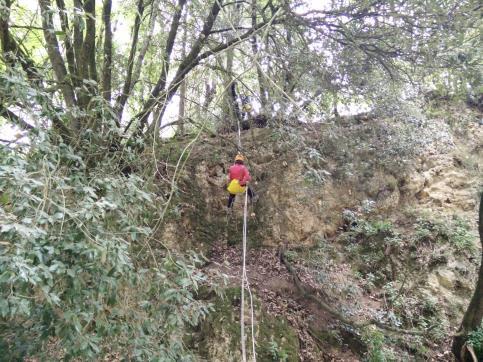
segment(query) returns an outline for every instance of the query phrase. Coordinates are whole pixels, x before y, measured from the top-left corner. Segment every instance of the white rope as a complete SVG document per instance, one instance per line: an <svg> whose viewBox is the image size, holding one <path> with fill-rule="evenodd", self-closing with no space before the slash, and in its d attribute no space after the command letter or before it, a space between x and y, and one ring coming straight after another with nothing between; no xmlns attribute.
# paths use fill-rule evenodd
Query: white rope
<svg viewBox="0 0 483 362"><path fill-rule="evenodd" d="M245 330L244 321L244 301L245 299L244 294L246 288L249 294L251 314L251 328L252 350L252 358L254 362L256 362L255 334L254 325L254 315L253 298L249 284L249 280L246 271L247 230L248 200L248 192L246 189L245 194L243 225L243 237L242 244L243 248L242 261L242 274L241 297L241 314L240 318L241 328L241 337L242 359L243 362L246 362Z"/></svg>
<svg viewBox="0 0 483 362"><path fill-rule="evenodd" d="M249 282L246 271L247 228L248 202L248 186L245 191L244 204L243 225L242 250L242 273L241 294L240 323L241 339L242 361L246 362L245 328L244 304L245 298L245 288L247 289L250 301L251 316L251 328L252 350L252 360L256 362L255 336L254 327L254 315L253 298L249 284ZM239 119L237 119L238 129L238 144L240 153L242 148L241 139L241 128Z"/></svg>
<svg viewBox="0 0 483 362"><path fill-rule="evenodd" d="M248 275L247 277L245 263L244 261L243 266L244 264L243 279L245 280L250 299L251 317L251 332L253 361L255 362L256 360L255 338L254 323L254 317L253 298L250 287L249 282ZM243 246L244 260L246 254L247 232L247 216L248 212L247 208L248 200L248 187L245 193L244 215L243 238Z"/></svg>
<svg viewBox="0 0 483 362"><path fill-rule="evenodd" d="M237 116L238 133L238 152L241 152L242 151L241 136L241 132L240 121Z"/></svg>
<svg viewBox="0 0 483 362"><path fill-rule="evenodd" d="M244 304L245 296L244 298L245 286L246 259L245 236L245 216L244 214L243 237L243 246L242 261L241 296L240 320L241 338L242 362L246 362L246 357L245 336L245 332L244 309Z"/></svg>

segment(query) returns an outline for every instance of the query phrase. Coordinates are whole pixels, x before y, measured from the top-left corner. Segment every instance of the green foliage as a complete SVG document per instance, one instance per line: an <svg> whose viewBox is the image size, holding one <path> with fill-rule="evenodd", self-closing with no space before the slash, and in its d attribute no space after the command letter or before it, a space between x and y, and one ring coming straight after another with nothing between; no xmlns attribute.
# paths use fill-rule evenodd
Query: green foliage
<svg viewBox="0 0 483 362"><path fill-rule="evenodd" d="M385 341L384 334L378 330L371 328L369 328L364 331L363 338L368 347L368 352L366 356L365 361L370 362L382 362L395 361L396 359L390 351L385 348Z"/></svg>
<svg viewBox="0 0 483 362"><path fill-rule="evenodd" d="M225 288L223 292L223 297L210 298L213 305L213 312L209 314L205 321L201 324L200 333L194 336L201 356L208 360L213 359L212 350L214 344L223 344L230 348L226 352L227 360L236 360L235 356L239 356L240 346L240 329L239 320L240 288ZM257 360L264 361L297 361L299 354L299 343L297 334L285 318L272 316L263 311L255 298L256 333L256 346ZM246 329L247 337L250 342L250 330Z"/></svg>
<svg viewBox="0 0 483 362"><path fill-rule="evenodd" d="M358 263L359 278L363 281L366 288L370 290L382 283L389 278L390 271L381 266L387 266L389 261L385 252L388 246L395 247L399 247L401 243L401 236L395 231L391 222L387 220L366 220L355 216L350 221L351 225L349 231L345 234L346 243L345 250L349 253L351 258Z"/></svg>
<svg viewBox="0 0 483 362"><path fill-rule="evenodd" d="M74 358L93 359L117 351L132 360L144 360L158 357L164 360L185 360L188 353L182 343L183 330L190 325L196 325L209 310L208 306L194 300L193 296L204 277L194 265L200 261L195 255L186 259L168 254L162 255L149 245L150 225L156 212L155 195L148 191L144 181L136 175L125 177L110 163L100 159L96 166L88 167L82 154L57 139L52 140L48 134L41 133L36 137L32 137L27 155L14 151L3 153L0 159L0 194L9 195L8 202L0 210L0 336L9 353L8 358L18 358L29 355L50 359L46 344L51 338L60 342L66 359Z"/></svg>
<svg viewBox="0 0 483 362"><path fill-rule="evenodd" d="M306 170L304 174L305 181L315 184L313 185L323 185L331 175L324 167L325 165L325 160L317 149L310 147L308 147L305 152L305 156L302 161Z"/></svg>
<svg viewBox="0 0 483 362"><path fill-rule="evenodd" d="M461 218L455 215L451 220L446 220L421 216L417 218L415 226L415 238L417 242L446 242L458 251L475 251L475 245L474 243L475 237L471 231L469 224Z"/></svg>
<svg viewBox="0 0 483 362"><path fill-rule="evenodd" d="M272 359L272 361L283 362L284 362L288 361L289 355L285 352L283 348L280 347L276 341L272 337L270 341L269 340L269 345L268 349L271 355Z"/></svg>
<svg viewBox="0 0 483 362"><path fill-rule="evenodd" d="M479 360L483 358L483 321L479 328L475 329L477 330L471 331L468 335L468 344L472 346Z"/></svg>
<svg viewBox="0 0 483 362"><path fill-rule="evenodd" d="M327 158L336 162L339 166L335 169L327 169L336 179L349 180L357 174L362 174L368 170L374 170L383 169L392 174L403 174L409 171L412 162L427 149L434 148L441 151L450 149L453 143L449 130L439 122L425 119L423 115L414 116L410 115L396 114L392 118L380 119L362 123L349 118L339 126L332 126L329 131L323 134L317 144L313 146L320 155L321 160ZM322 163L311 166L318 170L325 170L327 166ZM370 180L370 176L365 178Z"/></svg>
<svg viewBox="0 0 483 362"><path fill-rule="evenodd" d="M386 220L378 220L372 221L360 220L354 230L357 234L363 237L385 236L393 234L393 227L391 222Z"/></svg>

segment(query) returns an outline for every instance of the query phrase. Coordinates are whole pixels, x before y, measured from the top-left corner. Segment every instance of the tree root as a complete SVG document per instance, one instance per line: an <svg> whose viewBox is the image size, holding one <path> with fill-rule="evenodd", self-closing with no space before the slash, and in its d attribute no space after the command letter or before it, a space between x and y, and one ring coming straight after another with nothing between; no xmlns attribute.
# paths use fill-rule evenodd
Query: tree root
<svg viewBox="0 0 483 362"><path fill-rule="evenodd" d="M473 346L469 345L466 345L466 347L470 354L473 360L473 362L478 362L478 359L474 350Z"/></svg>
<svg viewBox="0 0 483 362"><path fill-rule="evenodd" d="M413 330L407 330L388 326L374 319L358 322L347 318L338 311L330 306L320 298L312 293L304 286L290 262L285 258L284 250L280 250L280 259L292 276L295 284L298 290L304 298L308 299L316 303L321 308L343 323L358 329L366 327L370 325L374 325L379 328L386 331L395 333L420 336L426 334L428 330L427 331Z"/></svg>
<svg viewBox="0 0 483 362"><path fill-rule="evenodd" d="M472 362L478 362L478 359L474 350L473 346L467 344L469 343L465 342L461 349L460 353L460 357L459 355L461 361L466 361L467 359L466 352L468 351L470 355Z"/></svg>

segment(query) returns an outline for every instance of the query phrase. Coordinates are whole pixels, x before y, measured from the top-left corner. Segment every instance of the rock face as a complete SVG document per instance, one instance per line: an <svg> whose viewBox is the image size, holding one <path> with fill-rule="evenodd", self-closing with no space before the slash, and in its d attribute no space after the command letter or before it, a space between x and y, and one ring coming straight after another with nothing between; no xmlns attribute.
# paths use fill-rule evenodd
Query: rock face
<svg viewBox="0 0 483 362"><path fill-rule="evenodd" d="M329 143L332 130L328 127L314 131L302 131L296 136L304 138L306 149L291 145L286 139L280 145L271 138L281 137L271 129L252 129L242 133L242 142L253 179L251 186L258 196L258 201L248 206L248 247L315 247L323 241L332 248L332 254L324 256L325 264L334 266L335 271L327 274L325 280L335 286L352 283L356 286L348 289L367 305L362 308L368 312L378 307L372 296L366 297L363 292L377 287L370 283L358 285L352 276L354 265L349 265L352 248L360 246L363 252L365 240L351 241L341 248L337 244L338 236L352 226L346 215L370 214L382 220L401 220L404 209L424 211L433 216L447 216L455 214L475 225L476 193L481 184L483 127L471 126L464 142L456 139L453 146L443 151L431 147L403 166L395 162L388 164L370 158L365 147L356 139L356 147L346 152L336 148L329 151L320 144ZM236 134L228 134L220 138L208 138L196 146L179 177L174 195L175 211L166 216L166 222L158 237L166 246L208 251L213 243L241 244L244 196L237 196L232 212L227 212L226 173L236 152ZM474 268L478 261L468 262L467 256L442 247L434 240L428 239L424 256L416 249L420 246L410 244L409 236L418 232L405 224L403 219L401 236L405 245L412 249L420 269L414 281L398 281L401 291L406 283L408 290L417 289L417 295L432 304L445 309L447 319L454 323L458 322L466 306L473 287ZM220 302L218 311L203 325L205 338L196 342L204 357L211 361L241 360L238 349L233 347L233 339L239 338L238 316L233 314L233 307ZM394 249L384 244L387 240L380 239L382 259L390 259L387 275L404 272L413 265L401 265L400 255L406 251ZM267 316L264 325L271 325L266 338L278 327L291 336L290 327L278 325ZM292 351L297 344L280 339L277 343ZM365 137L373 137L372 127L367 126L369 130ZM345 282L337 281L341 275L347 276ZM257 320L263 319L259 308ZM344 274L340 270L341 265L346 265ZM329 295L332 287L323 288ZM373 270L368 274L376 274L382 270ZM258 330L258 338L265 332ZM232 294L231 303L237 303Z"/></svg>
<svg viewBox="0 0 483 362"><path fill-rule="evenodd" d="M360 209L364 202L371 202L376 212L389 214L405 205L442 213L474 213L476 205L476 194L483 156L481 144L483 137L482 127L471 128L473 144L460 145L449 152L441 154L431 150L423 154L404 172L375 168L364 160L364 155L351 155L347 160L352 163L338 159L324 158L324 164L317 164L318 170L299 155L300 149L287 147L281 148L275 143L266 142L274 131L267 129L255 129L242 133L242 140L248 159L247 164L254 178L251 186L259 198L257 203L249 207L249 220L250 240L258 245L275 246L281 243L298 246L315 244L322 238L334 236L343 223L342 214L343 209ZM236 151L226 146L236 143L236 134L228 134L223 141L210 139L202 143L194 150L180 181L179 195L181 207L178 214L164 229L163 240L172 240L169 244L180 245L188 241L203 244L210 241L233 237L232 242L240 242L234 236L240 234L243 209L243 195L237 196L232 214L227 217L226 204L228 194L224 188L227 170ZM340 175L350 164L355 171ZM469 160L461 162L461 154ZM471 170L465 163L473 162Z"/></svg>
<svg viewBox="0 0 483 362"><path fill-rule="evenodd" d="M467 135L457 143L452 151L447 153L429 152L421 156L417 162L416 171L411 175L403 188L405 194L411 203L414 196L418 201L419 207L445 213L459 213L471 215L476 209L478 188L481 187L483 151L483 127L471 122L466 129Z"/></svg>

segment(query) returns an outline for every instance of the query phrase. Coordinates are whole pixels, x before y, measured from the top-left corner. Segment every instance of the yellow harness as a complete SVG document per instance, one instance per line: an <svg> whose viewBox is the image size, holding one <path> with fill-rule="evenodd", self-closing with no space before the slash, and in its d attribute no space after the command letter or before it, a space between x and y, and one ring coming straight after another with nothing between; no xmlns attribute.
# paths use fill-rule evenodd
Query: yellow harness
<svg viewBox="0 0 483 362"><path fill-rule="evenodd" d="M231 194L240 194L245 192L246 188L246 186L241 186L238 179L234 179L232 180L231 180L227 188L227 191Z"/></svg>

